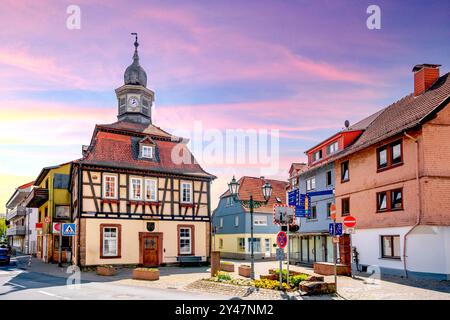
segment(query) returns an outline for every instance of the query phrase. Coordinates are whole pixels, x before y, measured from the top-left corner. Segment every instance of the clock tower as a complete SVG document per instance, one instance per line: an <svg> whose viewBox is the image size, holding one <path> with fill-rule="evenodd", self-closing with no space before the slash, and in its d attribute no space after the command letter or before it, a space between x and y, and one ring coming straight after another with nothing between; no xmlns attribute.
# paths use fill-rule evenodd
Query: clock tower
<svg viewBox="0 0 450 320"><path fill-rule="evenodd" d="M146 87L147 83L147 75L145 71L139 64L138 48L139 44L136 32L131 34L135 36L135 42L134 43L135 49L133 57L133 61L131 65L126 68L124 75L124 85L123 85L115 90L118 101L118 121L127 121L145 124L151 124L151 109L154 99L154 92Z"/></svg>

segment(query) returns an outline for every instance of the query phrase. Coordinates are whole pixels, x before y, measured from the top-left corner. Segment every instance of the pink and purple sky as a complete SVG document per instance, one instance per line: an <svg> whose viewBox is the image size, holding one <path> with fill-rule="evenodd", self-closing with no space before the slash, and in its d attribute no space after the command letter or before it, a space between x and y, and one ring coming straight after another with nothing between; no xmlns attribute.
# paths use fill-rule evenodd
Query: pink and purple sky
<svg viewBox="0 0 450 320"><path fill-rule="evenodd" d="M280 129L280 171L272 177L286 179L290 163L305 161L304 151L342 128L346 119L353 123L412 92L412 66L421 63L440 63L442 75L450 70L450 3L446 1L220 1L30 1L2 0L0 21L0 206L4 212L4 204L17 186L35 178L43 167L72 160L81 157L81 145L89 143L95 124L115 122L117 110L114 89L123 84L123 71L130 64L133 50L131 32L138 32L140 61L148 76L148 87L156 92L156 106L153 123L170 132L180 129L193 129L193 121L201 121L205 129ZM213 185L213 204L233 175L260 175L256 166L204 165L204 169L220 177ZM66 28L67 8L71 3L81 7L81 30L70 30ZM381 7L381 30L369 30L366 26L367 8L371 3Z"/></svg>

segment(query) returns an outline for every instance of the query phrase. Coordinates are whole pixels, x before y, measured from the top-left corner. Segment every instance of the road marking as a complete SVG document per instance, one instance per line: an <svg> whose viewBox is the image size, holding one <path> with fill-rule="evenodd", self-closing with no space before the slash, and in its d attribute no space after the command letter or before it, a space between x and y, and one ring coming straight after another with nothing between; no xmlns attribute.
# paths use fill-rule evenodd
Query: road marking
<svg viewBox="0 0 450 320"><path fill-rule="evenodd" d="M70 298L61 296L55 294L40 290L39 292L38 290L39 293L50 296L55 297L61 299L67 300L71 300Z"/></svg>
<svg viewBox="0 0 450 320"><path fill-rule="evenodd" d="M8 282L8 283L21 288L26 288L26 286L25 286L11 282Z"/></svg>

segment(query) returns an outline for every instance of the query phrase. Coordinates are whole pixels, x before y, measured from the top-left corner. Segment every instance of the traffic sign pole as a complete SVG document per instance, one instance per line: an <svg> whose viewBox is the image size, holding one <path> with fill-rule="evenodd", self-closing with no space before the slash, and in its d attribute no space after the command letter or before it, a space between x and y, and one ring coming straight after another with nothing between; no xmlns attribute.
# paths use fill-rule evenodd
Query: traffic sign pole
<svg viewBox="0 0 450 320"><path fill-rule="evenodd" d="M332 218L333 222L333 235L331 236L335 237L337 232L336 223L336 207L334 203L330 205L330 217ZM333 249L334 256L334 277L336 292L337 294L337 245L334 240L333 243L334 251Z"/></svg>
<svg viewBox="0 0 450 320"><path fill-rule="evenodd" d="M62 267L62 241L63 227L61 223L59 225L59 249L58 262L58 266L61 267Z"/></svg>
<svg viewBox="0 0 450 320"><path fill-rule="evenodd" d="M289 235L290 237L289 230L289 225L287 225L287 280L287 285L289 282L289 271L290 255L290 244Z"/></svg>
<svg viewBox="0 0 450 320"><path fill-rule="evenodd" d="M336 244L333 240L334 248L334 278L336 290L336 294L337 292L337 242ZM334 233L336 233L336 219L333 220L334 228Z"/></svg>

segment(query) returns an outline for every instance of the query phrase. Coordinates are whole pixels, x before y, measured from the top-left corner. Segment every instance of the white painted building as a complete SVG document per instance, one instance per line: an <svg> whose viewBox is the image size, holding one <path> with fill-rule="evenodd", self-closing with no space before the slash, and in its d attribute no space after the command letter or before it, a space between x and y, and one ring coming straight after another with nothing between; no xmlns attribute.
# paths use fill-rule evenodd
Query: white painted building
<svg viewBox="0 0 450 320"><path fill-rule="evenodd" d="M6 205L6 220L9 222L6 234L8 238L8 242L11 246L14 249L18 252L28 254L36 254L36 246L37 236L36 225L38 213L36 208L27 208L22 205L23 200L28 196L32 189L34 181L21 186L16 189Z"/></svg>
<svg viewBox="0 0 450 320"><path fill-rule="evenodd" d="M406 256L404 251L405 245L405 234L412 229L412 226L401 227L362 229L358 230L352 236L352 246L358 251L359 269L364 271L368 268L376 272L400 275L406 275L406 268L408 276L413 277L428 278L444 280L450 280L450 226L434 226L420 225L413 229L406 238L406 247L407 249ZM386 235L393 235L392 238L385 239Z"/></svg>

